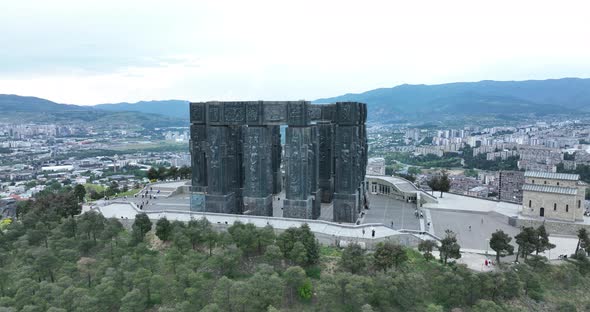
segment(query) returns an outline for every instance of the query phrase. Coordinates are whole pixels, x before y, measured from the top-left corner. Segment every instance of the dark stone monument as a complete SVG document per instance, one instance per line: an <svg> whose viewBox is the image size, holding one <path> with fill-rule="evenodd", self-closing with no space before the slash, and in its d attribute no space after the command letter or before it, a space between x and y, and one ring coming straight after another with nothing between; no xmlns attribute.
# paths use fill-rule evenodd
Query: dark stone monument
<svg viewBox="0 0 590 312"><path fill-rule="evenodd" d="M317 219L321 213L321 203L333 202L335 222L355 222L365 201L363 184L367 160L366 119L366 104L353 102L342 102L331 104L313 105L305 101L266 102L261 101L245 102L219 102L191 103L190 109L191 123L192 185L191 210L224 213L272 216L272 194L279 194L284 187L286 194L283 204L283 217ZM280 130L280 125L287 125L284 156ZM283 181L280 162L283 157L285 176Z"/></svg>

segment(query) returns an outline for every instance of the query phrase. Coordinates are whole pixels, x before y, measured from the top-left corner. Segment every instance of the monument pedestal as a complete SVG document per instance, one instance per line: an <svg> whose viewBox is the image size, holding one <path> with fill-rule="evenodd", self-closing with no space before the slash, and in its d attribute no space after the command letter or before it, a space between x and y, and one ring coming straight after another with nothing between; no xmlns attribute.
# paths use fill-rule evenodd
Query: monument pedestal
<svg viewBox="0 0 590 312"><path fill-rule="evenodd" d="M212 195L208 194L205 196L206 210L207 212L218 213L237 214L236 207L235 199L235 195L233 192L225 195Z"/></svg>
<svg viewBox="0 0 590 312"><path fill-rule="evenodd" d="M314 202L312 196L309 196L307 200L299 200L285 199L283 203L283 217L288 218L311 219L313 218Z"/></svg>
<svg viewBox="0 0 590 312"><path fill-rule="evenodd" d="M320 199L322 203L332 203L334 185L333 180L333 178L330 179L320 179L319 184L319 185L321 189L322 190Z"/></svg>
<svg viewBox="0 0 590 312"><path fill-rule="evenodd" d="M352 223L356 222L358 215L358 209L357 205L358 201L358 197L357 194L344 194L334 193L333 210L333 214L334 222L341 222Z"/></svg>
<svg viewBox="0 0 590 312"><path fill-rule="evenodd" d="M272 207L273 200L272 195L262 198L258 197L243 197L243 201L244 209L243 214L246 215L269 216L273 216L273 205Z"/></svg>
<svg viewBox="0 0 590 312"><path fill-rule="evenodd" d="M321 213L322 193L323 193L321 189L319 189L314 192L312 192L313 198L312 219L317 219L320 217Z"/></svg>

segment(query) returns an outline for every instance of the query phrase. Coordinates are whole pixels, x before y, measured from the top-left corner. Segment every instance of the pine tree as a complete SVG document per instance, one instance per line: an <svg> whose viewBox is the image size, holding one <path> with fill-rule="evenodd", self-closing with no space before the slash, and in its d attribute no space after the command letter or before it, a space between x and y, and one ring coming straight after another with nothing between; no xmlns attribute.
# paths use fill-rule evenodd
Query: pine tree
<svg viewBox="0 0 590 312"><path fill-rule="evenodd" d="M489 244L490 244L490 248L496 252L496 262L500 264L500 257L513 254L514 248L510 243L512 239L509 235L498 229L496 232L492 234Z"/></svg>
<svg viewBox="0 0 590 312"><path fill-rule="evenodd" d="M457 242L456 234L450 230L445 230L446 236L441 240L441 244L438 248L440 253L441 260L445 264L447 264L448 259L451 258L457 259L461 258L460 246Z"/></svg>

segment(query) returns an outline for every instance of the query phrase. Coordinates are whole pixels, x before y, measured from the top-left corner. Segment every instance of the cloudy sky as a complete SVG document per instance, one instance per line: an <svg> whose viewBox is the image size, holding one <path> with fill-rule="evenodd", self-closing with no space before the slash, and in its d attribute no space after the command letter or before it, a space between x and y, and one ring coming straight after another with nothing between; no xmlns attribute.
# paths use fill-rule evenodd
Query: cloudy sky
<svg viewBox="0 0 590 312"><path fill-rule="evenodd" d="M0 93L39 96L61 103L84 104L161 99L212 100L249 99L282 100L313 99L403 84L430 84L461 81L539 79L569 77L590 77L590 1L452 1L323 1L319 0L273 1L202 1L50 0L0 1Z"/></svg>

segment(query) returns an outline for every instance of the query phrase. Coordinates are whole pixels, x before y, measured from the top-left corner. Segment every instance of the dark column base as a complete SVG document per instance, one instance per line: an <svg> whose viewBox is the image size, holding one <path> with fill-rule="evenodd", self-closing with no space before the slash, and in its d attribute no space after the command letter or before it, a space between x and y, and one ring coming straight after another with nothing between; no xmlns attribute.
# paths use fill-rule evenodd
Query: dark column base
<svg viewBox="0 0 590 312"><path fill-rule="evenodd" d="M190 205L190 211L197 212L204 212L206 208L206 201L205 196L206 196L204 192L191 192Z"/></svg>
<svg viewBox="0 0 590 312"><path fill-rule="evenodd" d="M235 194L231 193L226 195L206 195L205 202L206 200L206 212L219 213L236 214L236 209Z"/></svg>
<svg viewBox="0 0 590 312"><path fill-rule="evenodd" d="M233 191L235 194L235 206L234 213L237 214L243 214L243 188L234 188Z"/></svg>
<svg viewBox="0 0 590 312"><path fill-rule="evenodd" d="M263 198L255 197L243 197L244 210L243 214L248 215L269 216L273 216L273 208L272 204L273 202L272 195Z"/></svg>
<svg viewBox="0 0 590 312"><path fill-rule="evenodd" d="M279 171L271 173L273 174L273 194L277 194L281 192L282 190L282 181L283 181L281 172Z"/></svg>
<svg viewBox="0 0 590 312"><path fill-rule="evenodd" d="M283 217L288 218L312 219L313 213L313 197L309 196L307 200L295 200L285 199L283 203Z"/></svg>
<svg viewBox="0 0 590 312"><path fill-rule="evenodd" d="M321 202L324 203L328 203L332 202L334 190L334 186L333 179L325 180L320 179L319 183L319 187L320 187L322 191Z"/></svg>
<svg viewBox="0 0 590 312"><path fill-rule="evenodd" d="M333 214L334 222L341 222L352 223L356 222L358 215L358 209L357 205L358 201L357 194L342 194L334 193Z"/></svg>
<svg viewBox="0 0 590 312"><path fill-rule="evenodd" d="M315 192L311 194L314 196L312 212L312 219L317 219L320 217L321 213L321 206L322 200L321 202L322 195L322 191L323 190L319 189Z"/></svg>

